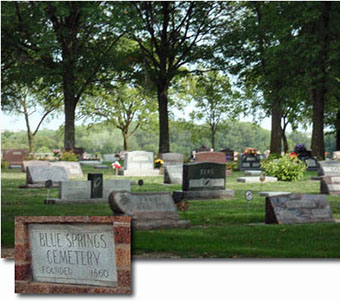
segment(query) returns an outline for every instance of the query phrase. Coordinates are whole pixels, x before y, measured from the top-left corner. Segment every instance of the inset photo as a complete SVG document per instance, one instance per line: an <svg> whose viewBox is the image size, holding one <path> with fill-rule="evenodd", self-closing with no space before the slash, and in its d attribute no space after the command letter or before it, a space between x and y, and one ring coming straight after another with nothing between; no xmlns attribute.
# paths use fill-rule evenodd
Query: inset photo
<svg viewBox="0 0 340 301"><path fill-rule="evenodd" d="M131 294L131 237L130 217L124 216L116 217L94 216L65 216L61 217L41 216L21 216L15 218L15 292L22 294L71 294L76 293L87 294Z"/></svg>

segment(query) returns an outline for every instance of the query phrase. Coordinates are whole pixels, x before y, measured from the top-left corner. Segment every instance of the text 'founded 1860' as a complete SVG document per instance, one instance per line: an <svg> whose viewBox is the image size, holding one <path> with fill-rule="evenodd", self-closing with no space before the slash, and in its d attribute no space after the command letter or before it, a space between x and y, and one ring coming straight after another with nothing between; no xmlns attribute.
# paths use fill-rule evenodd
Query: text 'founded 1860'
<svg viewBox="0 0 340 301"><path fill-rule="evenodd" d="M117 270L116 265L113 226L109 225L65 224L29 224L29 230L32 260L33 278L36 281L76 284L81 284L107 286L117 286Z"/></svg>

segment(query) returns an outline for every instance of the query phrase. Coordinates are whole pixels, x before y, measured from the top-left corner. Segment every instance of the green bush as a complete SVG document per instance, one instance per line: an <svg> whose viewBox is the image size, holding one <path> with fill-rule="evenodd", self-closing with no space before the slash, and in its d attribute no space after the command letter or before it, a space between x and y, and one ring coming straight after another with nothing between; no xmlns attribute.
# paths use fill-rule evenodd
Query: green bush
<svg viewBox="0 0 340 301"><path fill-rule="evenodd" d="M60 158L61 161L78 161L78 159L76 155L73 151L69 151L67 152L63 152Z"/></svg>
<svg viewBox="0 0 340 301"><path fill-rule="evenodd" d="M9 166L9 162L8 162L5 160L1 160L1 169L7 169Z"/></svg>
<svg viewBox="0 0 340 301"><path fill-rule="evenodd" d="M291 156L288 154L278 159L269 159L261 161L261 166L265 173L271 176L277 177L281 181L294 181L302 178L303 174L306 170L306 166L304 162L300 160L295 156Z"/></svg>
<svg viewBox="0 0 340 301"><path fill-rule="evenodd" d="M234 171L238 170L238 163L235 161L227 161L226 164L226 169L230 169Z"/></svg>

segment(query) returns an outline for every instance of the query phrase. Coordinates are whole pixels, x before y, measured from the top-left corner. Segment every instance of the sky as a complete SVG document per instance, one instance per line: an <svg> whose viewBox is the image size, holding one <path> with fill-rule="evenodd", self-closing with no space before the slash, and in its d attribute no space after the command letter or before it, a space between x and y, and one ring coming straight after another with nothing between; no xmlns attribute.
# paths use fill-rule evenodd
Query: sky
<svg viewBox="0 0 340 301"><path fill-rule="evenodd" d="M26 131L26 126L25 122L24 115L11 115L1 112L1 130L19 131L23 130ZM57 130L64 122L64 114L60 113L52 120L45 120L39 129L46 129ZM41 117L41 113L37 112L30 116L30 121L32 130L36 130L35 129L39 122ZM192 108L188 107L184 112L175 111L175 116L180 117L187 118ZM259 124L263 128L269 130L271 129L271 122L270 118L266 118ZM246 116L241 116L240 121L245 121L252 122L252 117ZM76 121L76 125L80 125L84 122L81 119L80 121Z"/></svg>

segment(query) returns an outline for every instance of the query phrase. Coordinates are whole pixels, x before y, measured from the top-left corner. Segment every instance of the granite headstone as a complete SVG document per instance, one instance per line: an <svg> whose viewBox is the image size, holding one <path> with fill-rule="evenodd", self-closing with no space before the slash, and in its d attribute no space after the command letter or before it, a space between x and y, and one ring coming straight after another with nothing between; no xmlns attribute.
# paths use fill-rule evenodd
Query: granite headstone
<svg viewBox="0 0 340 301"><path fill-rule="evenodd" d="M320 167L318 175L321 176L340 176L340 161L330 160L326 161L319 161L319 165Z"/></svg>
<svg viewBox="0 0 340 301"><path fill-rule="evenodd" d="M164 163L164 166L175 165L182 165L184 160L184 158L183 154L177 153L164 153L160 154L160 159L162 159Z"/></svg>
<svg viewBox="0 0 340 301"><path fill-rule="evenodd" d="M26 172L26 168L29 166L46 166L50 165L49 161L43 160L24 160L22 164L22 171L25 172Z"/></svg>
<svg viewBox="0 0 340 301"><path fill-rule="evenodd" d="M169 184L182 184L183 174L183 164L178 164L180 165L168 165L164 167L164 183Z"/></svg>
<svg viewBox="0 0 340 301"><path fill-rule="evenodd" d="M212 162L224 164L226 163L226 155L222 152L200 152L198 153L197 153L195 158L195 162Z"/></svg>
<svg viewBox="0 0 340 301"><path fill-rule="evenodd" d="M88 176L88 180L91 181L91 198L102 198L103 196L103 174L101 173L89 173Z"/></svg>
<svg viewBox="0 0 340 301"><path fill-rule="evenodd" d="M51 162L50 164L53 166L60 166L65 168L69 178L72 178L83 177L83 173L79 162L78 162L59 161L55 162Z"/></svg>
<svg viewBox="0 0 340 301"><path fill-rule="evenodd" d="M278 196L266 197L266 210L265 223L270 224L288 224L313 223L334 222L331 209L324 195L302 194L289 194L287 195L282 195Z"/></svg>
<svg viewBox="0 0 340 301"><path fill-rule="evenodd" d="M57 182L68 181L68 176L66 171L64 167L56 166L52 166L48 165L50 166L28 166L27 168L26 179L26 184L43 184L48 180L52 180L52 182Z"/></svg>
<svg viewBox="0 0 340 301"><path fill-rule="evenodd" d="M321 177L320 186L320 192L323 194L336 195L340 195L340 175L338 176L325 176Z"/></svg>
<svg viewBox="0 0 340 301"><path fill-rule="evenodd" d="M170 193L166 192L136 193L132 193L125 191L120 191L118 192L112 192L109 197L109 204L114 214L117 215L124 214L132 217L132 227L138 229L148 229L171 228L190 228L190 222L188 221L180 220L174 202Z"/></svg>
<svg viewBox="0 0 340 301"><path fill-rule="evenodd" d="M124 170L120 169L119 172L120 175L129 176L159 176L159 170L154 170L154 156L153 152L139 151L132 151L125 154L124 166Z"/></svg>

